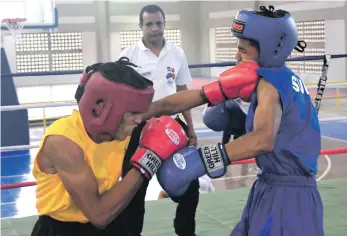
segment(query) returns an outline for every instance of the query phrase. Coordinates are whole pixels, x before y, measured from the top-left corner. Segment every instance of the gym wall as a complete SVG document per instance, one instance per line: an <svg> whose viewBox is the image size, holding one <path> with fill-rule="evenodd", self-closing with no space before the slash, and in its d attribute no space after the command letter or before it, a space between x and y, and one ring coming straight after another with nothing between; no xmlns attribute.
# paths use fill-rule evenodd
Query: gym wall
<svg viewBox="0 0 347 236"><path fill-rule="evenodd" d="M166 28L171 40L178 44L184 49L190 64L209 63L234 60L236 49L235 40L228 36L228 31L233 18L239 9L258 9L262 5L274 5L276 9L281 8L292 12L296 20L303 27L302 31L311 38L324 38L319 42L313 42L309 44L313 47L304 55L341 54L347 52L347 26L346 22L347 16L347 4L343 1L320 2L322 1L309 2L239 1L223 1L219 2L213 1L168 1L154 2L144 1L133 3L121 1L66 1L59 0L55 3L59 11L59 28L53 32L36 31L31 33L47 34L58 33L78 33L77 37L81 38L80 48L75 49L81 53L74 58L62 57L71 60L81 60L74 68L81 70L86 66L96 62L114 60L118 58L119 53L124 46L137 41L141 35L138 23L140 9L147 4L157 4L162 7L166 15L167 24ZM28 92L32 94L42 91L29 102L40 102L50 100L62 100L73 99L74 87L79 82L79 75L61 75L57 76L21 77L14 78L21 104L26 101ZM297 63L289 64L299 70L305 81L314 82L319 78L322 62L303 64ZM338 59L331 62L328 76L330 81L346 81L347 59ZM17 72L18 57L19 53L11 36L5 36L4 47L13 73ZM209 78L217 76L222 68L191 69L193 76L205 77ZM43 52L52 56L52 52ZM64 94L63 98L59 99L60 94ZM36 54L44 53L36 50ZM24 30L24 34L29 32ZM53 70L51 65L49 70Z"/></svg>

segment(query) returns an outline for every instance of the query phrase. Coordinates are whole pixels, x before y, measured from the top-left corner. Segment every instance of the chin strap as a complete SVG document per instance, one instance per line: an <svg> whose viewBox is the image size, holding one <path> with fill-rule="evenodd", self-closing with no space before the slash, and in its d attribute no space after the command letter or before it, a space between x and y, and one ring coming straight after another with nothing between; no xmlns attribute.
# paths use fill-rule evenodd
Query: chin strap
<svg viewBox="0 0 347 236"><path fill-rule="evenodd" d="M307 43L304 41L303 40L299 40L297 43L297 45L294 49L298 52L302 52L300 53L304 52L305 48L307 47Z"/></svg>

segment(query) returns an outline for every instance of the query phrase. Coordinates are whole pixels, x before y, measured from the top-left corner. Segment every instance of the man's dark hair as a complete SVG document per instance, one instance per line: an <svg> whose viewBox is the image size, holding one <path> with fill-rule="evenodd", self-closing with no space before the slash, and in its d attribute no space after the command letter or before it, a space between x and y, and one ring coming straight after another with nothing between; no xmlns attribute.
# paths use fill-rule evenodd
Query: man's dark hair
<svg viewBox="0 0 347 236"><path fill-rule="evenodd" d="M140 25L144 24L143 23L143 14L144 12L151 13L155 13L160 12L162 15L165 22L165 14L163 10L157 5L148 5L144 7L143 7L140 12L139 17Z"/></svg>

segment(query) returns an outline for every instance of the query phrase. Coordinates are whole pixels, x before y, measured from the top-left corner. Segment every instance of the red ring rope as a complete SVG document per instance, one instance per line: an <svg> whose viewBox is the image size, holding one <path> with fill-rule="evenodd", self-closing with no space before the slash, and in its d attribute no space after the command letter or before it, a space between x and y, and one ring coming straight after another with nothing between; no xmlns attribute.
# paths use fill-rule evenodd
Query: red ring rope
<svg viewBox="0 0 347 236"><path fill-rule="evenodd" d="M36 185L36 182L32 181L33 182L25 182L10 184L5 184L1 185L1 190L5 189L9 189L16 188L32 186ZM320 153L320 155L335 155L340 154L347 153L347 148L340 148L338 149L334 149L322 150ZM251 159L239 161L236 161L232 163L233 165L246 164L255 163L255 159L253 158Z"/></svg>
<svg viewBox="0 0 347 236"><path fill-rule="evenodd" d="M30 182L25 182L10 184L5 184L1 185L1 190L6 189L18 188L22 187L35 186L36 184L36 182L34 181Z"/></svg>

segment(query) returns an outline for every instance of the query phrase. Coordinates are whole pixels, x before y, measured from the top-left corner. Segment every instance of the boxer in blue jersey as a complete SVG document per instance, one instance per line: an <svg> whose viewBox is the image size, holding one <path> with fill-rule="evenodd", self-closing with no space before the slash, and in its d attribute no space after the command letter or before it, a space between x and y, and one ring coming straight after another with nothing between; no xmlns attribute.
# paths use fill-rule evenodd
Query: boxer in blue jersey
<svg viewBox="0 0 347 236"><path fill-rule="evenodd" d="M261 171L250 192L239 222L231 232L230 236L285 236L289 235L302 236L311 235L320 236L324 235L323 218L323 204L316 184L317 162L321 148L321 136L317 113L314 107L307 89L301 79L284 64L294 49L302 52L305 47L298 39L295 22L290 13L283 10L275 10L271 5L268 9L262 6L258 12L242 10L238 12L232 26L232 33L237 39L238 51L236 55L237 65L221 74L218 81L205 85L199 90L191 90L180 92L153 103L143 119L164 114L174 114L206 103L213 107L228 100L239 98L250 103L246 119L246 134L225 144L219 143L197 147L185 147L175 153L163 163L156 177L164 190L171 196L180 196L188 187L190 182L206 174L213 179L225 175L226 167L234 162L255 157L257 166Z"/></svg>

